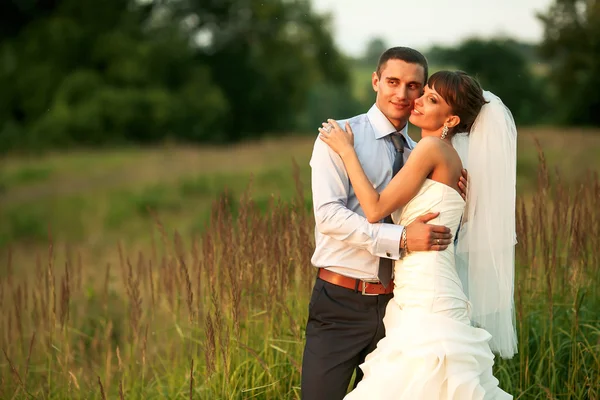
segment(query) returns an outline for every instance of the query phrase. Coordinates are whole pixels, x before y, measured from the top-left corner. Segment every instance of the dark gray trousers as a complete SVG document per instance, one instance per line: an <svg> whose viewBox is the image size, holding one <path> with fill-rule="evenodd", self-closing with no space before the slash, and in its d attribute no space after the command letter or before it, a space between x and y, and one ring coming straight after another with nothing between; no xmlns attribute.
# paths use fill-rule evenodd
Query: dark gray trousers
<svg viewBox="0 0 600 400"><path fill-rule="evenodd" d="M382 321L386 306L393 294L366 296L352 290L334 285L317 278L309 305L309 314L306 330L306 342L303 356L301 390L303 400L341 400L345 395L354 371L356 371L355 386L364 375L358 367L369 353L375 349L378 342L385 334Z"/></svg>

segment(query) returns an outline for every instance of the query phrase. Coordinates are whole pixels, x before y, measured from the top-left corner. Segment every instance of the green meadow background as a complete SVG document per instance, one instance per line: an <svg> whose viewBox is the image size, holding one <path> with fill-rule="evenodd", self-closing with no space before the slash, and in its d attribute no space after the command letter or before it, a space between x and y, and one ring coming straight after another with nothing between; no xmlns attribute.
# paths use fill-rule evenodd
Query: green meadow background
<svg viewBox="0 0 600 400"><path fill-rule="evenodd" d="M3 160L2 215L2 270L0 285L2 324L1 398L104 398L299 399L300 368L308 300L315 275L309 261L314 246L309 163L313 137L281 137L222 148L173 146L73 152L32 157L10 157ZM519 353L513 360L499 360L494 368L503 388L523 399L569 398L594 399L600 395L600 298L596 289L600 279L600 264L597 250L600 220L597 204L600 193L599 168L600 132L592 129L520 128L518 150L518 263L517 286Z"/></svg>
<svg viewBox="0 0 600 400"><path fill-rule="evenodd" d="M310 262L314 245L309 159L320 121L330 117L344 118L366 111L374 101L369 77L382 51L391 45L374 37L360 57L346 56L335 47L331 32L332 16L314 13L308 0L204 1L56 0L26 3L11 0L0 3L0 360L0 399L299 399L304 329L315 271ZM512 360L496 360L494 371L502 388L518 399L600 399L600 177L600 62L600 2L557 0L539 15L545 34L541 43L524 43L508 37L467 39L453 47L435 46L425 50L432 71L460 68L476 76L484 87L500 95L513 112L518 126L517 232L515 298L520 351ZM409 134L417 141L420 133L411 126Z"/></svg>

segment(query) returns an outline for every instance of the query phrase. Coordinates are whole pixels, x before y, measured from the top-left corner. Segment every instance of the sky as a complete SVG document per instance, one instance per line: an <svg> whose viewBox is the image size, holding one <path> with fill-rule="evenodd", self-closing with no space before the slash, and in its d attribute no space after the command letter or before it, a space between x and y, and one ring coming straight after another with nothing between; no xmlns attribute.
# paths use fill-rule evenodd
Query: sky
<svg viewBox="0 0 600 400"><path fill-rule="evenodd" d="M409 46L424 52L433 45L454 45L469 37L477 36L487 38L501 35L528 42L539 42L543 36L543 26L536 16L536 12L546 12L554 1L550 0L416 0L409 1L395 0L312 0L313 9L319 12L330 12L333 18L332 28L335 41L342 52L354 56L362 55L369 40L376 36L382 38L388 46Z"/></svg>

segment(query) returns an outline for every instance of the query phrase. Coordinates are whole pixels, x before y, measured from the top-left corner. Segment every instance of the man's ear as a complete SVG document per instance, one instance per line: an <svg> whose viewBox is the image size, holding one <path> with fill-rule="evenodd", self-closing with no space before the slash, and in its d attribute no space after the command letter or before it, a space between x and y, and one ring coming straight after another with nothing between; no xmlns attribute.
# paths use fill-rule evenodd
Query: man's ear
<svg viewBox="0 0 600 400"><path fill-rule="evenodd" d="M378 92L379 77L377 74L377 72L373 72L372 75L372 87L375 92Z"/></svg>
<svg viewBox="0 0 600 400"><path fill-rule="evenodd" d="M452 128L456 126L460 123L460 117L456 116L458 115L453 115L449 117L448 117L445 123L448 127L448 128Z"/></svg>

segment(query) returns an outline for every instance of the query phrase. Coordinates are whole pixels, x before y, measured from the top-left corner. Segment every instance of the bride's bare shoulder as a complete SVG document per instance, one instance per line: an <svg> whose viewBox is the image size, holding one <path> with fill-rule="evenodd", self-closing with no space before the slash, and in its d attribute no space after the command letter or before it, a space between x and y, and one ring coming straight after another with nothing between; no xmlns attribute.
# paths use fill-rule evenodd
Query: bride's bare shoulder
<svg viewBox="0 0 600 400"><path fill-rule="evenodd" d="M445 164L445 163L458 161L460 164L460 159L451 144L435 136L428 136L421 139L415 147L411 156L411 158L414 153L418 159L424 157L435 160L441 163Z"/></svg>
<svg viewBox="0 0 600 400"><path fill-rule="evenodd" d="M431 136L428 136L423 138L419 141L415 147L414 151L419 152L443 151L445 145L444 141L439 138Z"/></svg>

